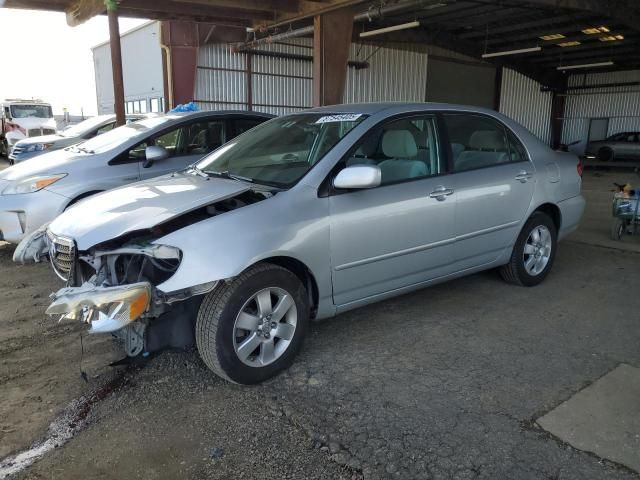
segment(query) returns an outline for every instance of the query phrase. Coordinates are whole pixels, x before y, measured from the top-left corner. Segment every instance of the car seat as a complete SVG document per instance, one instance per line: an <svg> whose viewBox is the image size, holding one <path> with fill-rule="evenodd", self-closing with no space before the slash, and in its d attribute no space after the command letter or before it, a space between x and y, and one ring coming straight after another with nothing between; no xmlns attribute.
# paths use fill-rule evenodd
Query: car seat
<svg viewBox="0 0 640 480"><path fill-rule="evenodd" d="M384 133L382 140L382 150L384 155L390 159L382 161L379 165L382 173L382 182L387 183L425 176L428 174L426 164L417 159L418 150L415 139L412 133L407 130L389 130Z"/></svg>
<svg viewBox="0 0 640 480"><path fill-rule="evenodd" d="M491 130L479 130L472 133L469 140L469 149L462 151L454 161L454 166L456 171L461 171L503 163L507 163L509 160L504 134L502 132Z"/></svg>

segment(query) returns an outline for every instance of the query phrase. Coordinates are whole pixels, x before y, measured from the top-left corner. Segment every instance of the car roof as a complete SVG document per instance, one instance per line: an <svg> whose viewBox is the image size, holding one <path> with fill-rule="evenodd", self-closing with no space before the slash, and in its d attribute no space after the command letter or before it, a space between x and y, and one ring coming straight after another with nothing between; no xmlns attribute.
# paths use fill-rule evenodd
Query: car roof
<svg viewBox="0 0 640 480"><path fill-rule="evenodd" d="M268 119L274 118L274 115L260 112L241 110L206 110L208 111L188 112L171 112L164 114L166 117L179 119L190 118L198 118L218 115L223 116L245 116Z"/></svg>
<svg viewBox="0 0 640 480"><path fill-rule="evenodd" d="M333 105L314 108L305 112L324 113L358 113L371 115L381 113L391 109L395 113L410 112L418 110L425 110L470 111L495 115L495 111L490 109L474 106L447 103L425 102L377 102L373 103L357 103Z"/></svg>

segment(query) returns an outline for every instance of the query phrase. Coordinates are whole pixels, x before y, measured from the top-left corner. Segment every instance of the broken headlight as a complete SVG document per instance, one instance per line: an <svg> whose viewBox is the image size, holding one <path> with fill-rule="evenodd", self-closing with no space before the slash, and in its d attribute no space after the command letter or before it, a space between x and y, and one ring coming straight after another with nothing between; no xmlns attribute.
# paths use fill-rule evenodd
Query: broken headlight
<svg viewBox="0 0 640 480"><path fill-rule="evenodd" d="M91 325L90 333L104 333L113 332L122 328L141 317L149 308L151 301L151 285L146 282L110 287L100 287L89 283L77 288L64 288L54 294L53 301L46 311L46 315L61 315L61 319L81 320Z"/></svg>

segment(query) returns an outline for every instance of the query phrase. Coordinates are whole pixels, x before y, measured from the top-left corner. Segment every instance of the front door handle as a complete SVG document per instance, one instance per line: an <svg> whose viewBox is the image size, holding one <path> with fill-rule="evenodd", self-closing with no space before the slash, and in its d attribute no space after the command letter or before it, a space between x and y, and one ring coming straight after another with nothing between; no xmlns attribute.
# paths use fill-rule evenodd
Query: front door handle
<svg viewBox="0 0 640 480"><path fill-rule="evenodd" d="M531 173L528 172L524 170L521 170L514 178L522 183L526 183L532 176Z"/></svg>
<svg viewBox="0 0 640 480"><path fill-rule="evenodd" d="M447 198L446 197L453 194L454 190L447 188L443 186L438 186L437 188L428 195L430 196L428 197L437 199L439 201L443 201Z"/></svg>

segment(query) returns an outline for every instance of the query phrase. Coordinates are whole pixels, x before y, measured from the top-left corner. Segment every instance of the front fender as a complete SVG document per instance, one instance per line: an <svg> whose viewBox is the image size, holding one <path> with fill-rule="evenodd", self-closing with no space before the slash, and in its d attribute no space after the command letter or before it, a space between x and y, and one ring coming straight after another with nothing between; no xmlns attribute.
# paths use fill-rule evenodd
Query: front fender
<svg viewBox="0 0 640 480"><path fill-rule="evenodd" d="M329 246L328 198L318 198L315 189L299 184L298 188L279 193L272 198L222 214L204 221L191 225L158 239L155 243L177 247L184 253L181 263L175 274L165 282L157 286L158 290L168 293L205 283L225 280L236 276L253 264L272 257L284 256L293 258L305 264L314 276L318 285L320 299L331 297L331 280Z"/></svg>

